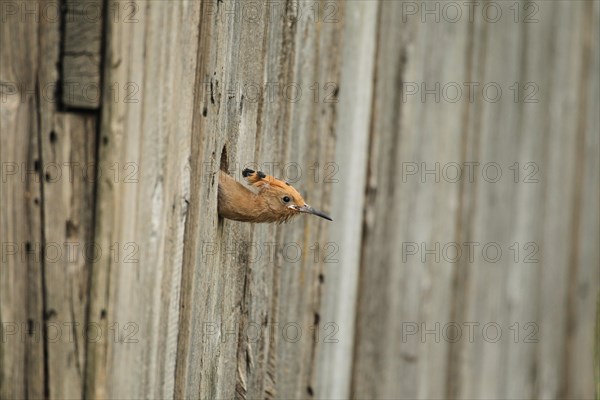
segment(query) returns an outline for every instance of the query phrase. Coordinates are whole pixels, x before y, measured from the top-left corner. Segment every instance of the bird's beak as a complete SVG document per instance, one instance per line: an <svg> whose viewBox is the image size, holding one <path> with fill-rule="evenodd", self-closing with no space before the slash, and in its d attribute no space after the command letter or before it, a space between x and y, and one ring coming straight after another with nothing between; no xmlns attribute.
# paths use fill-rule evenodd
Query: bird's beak
<svg viewBox="0 0 600 400"><path fill-rule="evenodd" d="M298 211L315 215L333 222L332 218L327 215L323 212L313 208L307 204L304 204L304 206L295 208L298 210Z"/></svg>

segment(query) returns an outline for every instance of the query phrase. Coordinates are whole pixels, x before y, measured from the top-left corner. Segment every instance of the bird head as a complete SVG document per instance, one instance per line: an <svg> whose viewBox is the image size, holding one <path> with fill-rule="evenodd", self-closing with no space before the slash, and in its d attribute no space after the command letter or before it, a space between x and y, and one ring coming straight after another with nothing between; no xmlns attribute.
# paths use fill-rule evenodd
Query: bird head
<svg viewBox="0 0 600 400"><path fill-rule="evenodd" d="M258 189L258 195L262 197L270 211L278 222L284 222L293 217L305 213L315 215L328 220L333 221L330 217L321 211L315 209L308 205L298 191L288 183L271 176L267 175L260 171L255 171L247 168L242 171L243 176L251 186Z"/></svg>

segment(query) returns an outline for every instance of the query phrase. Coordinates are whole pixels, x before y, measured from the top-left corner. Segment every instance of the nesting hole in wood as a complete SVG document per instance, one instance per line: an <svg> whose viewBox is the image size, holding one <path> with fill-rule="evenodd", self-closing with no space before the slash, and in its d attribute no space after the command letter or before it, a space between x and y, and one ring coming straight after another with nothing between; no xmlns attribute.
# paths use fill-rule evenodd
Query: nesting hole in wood
<svg viewBox="0 0 600 400"><path fill-rule="evenodd" d="M220 158L220 170L226 173L228 173L229 166L228 159L228 155L226 145L223 145ZM218 217L218 228L221 236L223 234L223 230L224 218L222 218L219 214ZM214 183L214 173L213 175L213 185Z"/></svg>
<svg viewBox="0 0 600 400"><path fill-rule="evenodd" d="M222 149L220 160L220 170L226 172L228 172L229 168L228 160L228 156L226 146L225 144Z"/></svg>

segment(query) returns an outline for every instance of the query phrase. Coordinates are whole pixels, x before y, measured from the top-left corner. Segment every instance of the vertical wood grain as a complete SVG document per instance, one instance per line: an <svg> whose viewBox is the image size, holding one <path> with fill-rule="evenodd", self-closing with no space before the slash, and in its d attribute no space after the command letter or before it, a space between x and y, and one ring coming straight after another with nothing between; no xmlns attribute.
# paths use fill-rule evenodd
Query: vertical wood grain
<svg viewBox="0 0 600 400"><path fill-rule="evenodd" d="M375 65L376 29L379 3L364 1L343 3L344 22L342 39L339 104L335 128L336 144L335 161L339 169L338 182L332 193L332 218L336 221L330 228L330 240L339 246L339 263L324 265L323 304L321 310L321 320L336 324L338 331L336 344L319 343L318 350L316 391L317 397L334 398L347 398L350 394L352 352L354 341L354 323L358 284L360 245L362 234L362 214L364 199L361 192L365 185L367 160L368 130L371 119L371 104L373 92L373 73Z"/></svg>
<svg viewBox="0 0 600 400"><path fill-rule="evenodd" d="M378 117L373 124L365 219L354 372L353 393L358 397L467 398L499 398L593 396L592 374L573 373L577 366L591 365L592 319L578 320L576 309L586 309L591 316L598 287L597 262L579 264L580 256L590 261L596 255L576 232L586 229L585 237L599 237L590 230L597 213L583 210L584 198L597 203L598 195L583 196L582 190L595 190L596 184L583 183L593 162L585 157L598 149L585 134L597 121L586 112L596 84L586 73L597 60L597 54L589 48L589 36L596 28L592 3L565 10L566 3L541 4L538 23L518 24L508 20L494 24L477 21L461 30L460 24L417 22L416 26L386 28L386 19L393 20L393 9L381 14L379 57L390 57L376 72L375 80L383 87L372 107ZM403 102L394 109L379 111L394 104L386 87L400 80L407 82L496 82L505 90L501 102L495 103L481 99L456 109L446 101ZM497 243L505 251L498 263L485 262L480 253L474 262L463 260L454 266L437 263L418 264L419 268L396 272L391 261L403 258L399 245L415 237L429 245L457 242ZM462 182L458 192L444 180L439 183L386 182L407 161L452 162L499 162L506 177L495 185L477 175L474 182ZM483 340L480 330L472 343L467 340L466 324L476 323L479 329L491 322L502 327L501 341ZM514 100L508 88L514 83L536 83L540 92L536 103ZM463 327L462 340L454 344L442 336L437 344L435 323L456 323ZM539 169L536 183L523 181L523 169L518 182L514 182L510 166L517 161L521 167L532 161ZM431 229L432 236L418 236L439 218L432 217L443 203L432 201L441 194L450 207L441 218L453 230ZM399 131L400 155L388 157L401 165L391 168L386 154L395 152L389 132ZM539 248L535 263L524 262L523 245L532 243ZM407 342L401 340L404 324L417 322L418 333ZM515 242L520 246L520 260L514 261L509 247ZM573 359L574 348L589 352ZM578 221L583 212L587 215L585 227ZM397 217L393 211L397 202L402 208ZM396 227L384 222L388 220L401 220ZM440 57L436 62L418 57ZM431 204L430 213L418 212ZM427 196L415 201L421 192ZM428 151L420 155L419 146ZM582 71L574 75L567 71Z"/></svg>
<svg viewBox="0 0 600 400"><path fill-rule="evenodd" d="M90 318L112 335L101 342L88 344L88 372L87 397L172 397L175 389L175 366L183 244L183 234L189 200L189 147L193 115L193 85L189 82L195 71L199 5L195 2L136 2L135 23L119 20L108 23L99 160L99 167L104 176L98 181L96 216L96 240L102 249L111 250L110 257L104 257L93 266ZM113 7L130 7L131 3L117 3ZM179 29L162 29L175 24Z"/></svg>
<svg viewBox="0 0 600 400"><path fill-rule="evenodd" d="M515 22L508 5L498 23L482 20L480 5L472 22L466 14L456 23L407 14L407 6L438 7L432 3L376 1L102 1L108 20L90 20L75 7L100 1L67 2L55 21L41 15L48 1L2 3L0 80L2 145L0 305L0 398L512 398L590 398L594 396L593 353L599 281L598 106L600 95L598 36L600 9L597 1L515 2L521 13L537 8L534 23ZM331 213L333 222L304 215L285 225L256 225L220 219L216 210L219 173L226 171L239 180L246 165L285 179L291 165L298 166L296 186L310 205ZM72 82L102 84L100 101L67 96L64 87ZM421 91L454 82L464 90L458 103ZM462 257L455 263L426 252L452 242L462 247ZM504 91L498 103L482 97L483 84L497 83ZM488 262L481 251L485 243L496 243L503 252L498 262ZM481 170L486 163L499 163L503 179L493 184ZM462 166L462 181L450 182L441 170L452 162ZM74 258L50 259L49 248L66 251L73 242L80 247ZM500 341L483 338L483 327L491 322L501 328ZM81 248L90 242L102 253L91 261ZM452 323L463 330L458 342L447 337ZM465 82L476 82L475 101L469 101ZM527 82L535 85L534 102L525 102ZM48 340L48 332L60 326L62 340ZM472 181L468 179L465 164L478 162ZM471 261L464 243L478 243ZM417 244L417 255L407 254L407 245ZM23 12L33 8L42 19Z"/></svg>
<svg viewBox="0 0 600 400"><path fill-rule="evenodd" d="M43 196L44 238L46 253L44 257L44 291L47 320L47 353L48 373L47 380L50 396L58 398L82 397L84 388L85 364L85 344L88 333L87 308L89 295L88 282L88 272L93 254L91 250L95 177L96 125L97 117L95 113L84 114L64 113L58 110L59 100L53 93L44 88L39 107ZM39 41L44 57L38 73L38 80L42 88L60 85L61 72L57 67L60 56L60 24L40 17ZM54 331L58 331L58 340L53 341ZM81 80L72 81L82 85Z"/></svg>
<svg viewBox="0 0 600 400"><path fill-rule="evenodd" d="M61 112L57 88L60 84L59 66L62 16L43 13L54 5L43 2L16 2L11 4L19 12L3 15L8 21L6 38L20 31L30 40L11 41L4 47L10 54L13 44L28 49L26 58L14 55L6 59L17 63L2 65L3 81L19 89L3 102L9 106L2 111L7 123L2 127L10 129L11 121L19 120L24 106L32 107L28 111L30 122L22 121L12 129L14 135L29 146L26 159L18 148L11 146L13 151L2 156L2 163L10 163L17 156L22 175L12 182L3 182L3 192L8 189L4 183L14 187L17 197L20 185L28 189L20 203L9 202L16 211L17 218L12 224L36 240L25 240L17 260L23 263L21 271L27 275L26 287L19 286L18 274L2 282L13 282L2 293L9 293L20 288L20 292L3 301L3 306L14 302L15 311L18 307L18 298L23 298L28 308L18 313L3 312L19 323L25 350L25 365L21 369L18 355L2 371L17 371L20 376L3 385L8 391L6 397L18 397L25 394L30 397L50 396L60 398L82 396L84 379L86 310L88 295L88 263L83 250L92 238L94 160L96 127L96 114L81 115ZM11 234L9 243L16 244L21 240ZM29 223L18 222L24 216ZM20 206L26 207L26 211L18 212ZM3 261L3 268L13 263ZM19 352L20 345L15 345L15 351ZM23 385L22 393L17 385Z"/></svg>
<svg viewBox="0 0 600 400"><path fill-rule="evenodd" d="M0 91L1 95L0 126L1 131L0 156L2 171L0 216L2 255L0 266L0 317L2 341L0 352L0 397L5 398L41 398L46 394L46 380L43 330L44 326L42 236L43 223L41 209L43 202L39 172L40 165L39 120L39 93L35 87L39 54L37 24L34 19L24 20L17 15L6 19L0 26ZM26 53L21 48L29 48Z"/></svg>

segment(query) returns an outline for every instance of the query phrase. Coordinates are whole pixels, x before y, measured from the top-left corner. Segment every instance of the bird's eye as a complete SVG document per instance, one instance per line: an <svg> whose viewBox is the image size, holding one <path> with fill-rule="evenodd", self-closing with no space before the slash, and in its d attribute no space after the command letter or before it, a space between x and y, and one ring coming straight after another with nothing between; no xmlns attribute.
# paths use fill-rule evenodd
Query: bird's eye
<svg viewBox="0 0 600 400"><path fill-rule="evenodd" d="M281 199L286 203L290 202L290 200L291 200L289 196L285 196Z"/></svg>

